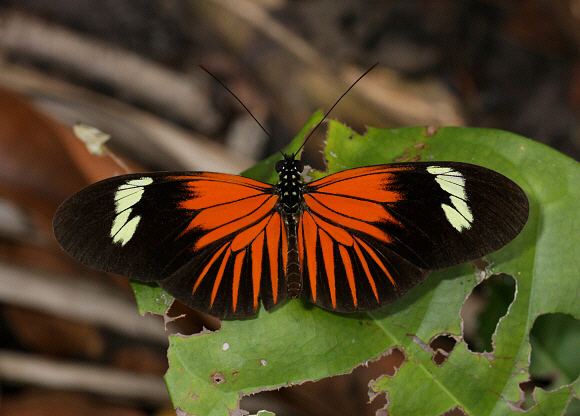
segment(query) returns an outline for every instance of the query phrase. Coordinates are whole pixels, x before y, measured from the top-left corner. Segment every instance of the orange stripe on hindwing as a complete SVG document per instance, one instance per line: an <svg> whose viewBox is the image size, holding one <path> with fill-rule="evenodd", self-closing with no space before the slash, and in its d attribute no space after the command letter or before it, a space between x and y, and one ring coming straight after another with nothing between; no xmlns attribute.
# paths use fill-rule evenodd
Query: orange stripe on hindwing
<svg viewBox="0 0 580 416"><path fill-rule="evenodd" d="M287 270L288 258L288 242L286 233L286 229L285 225L283 221L278 221L280 222L281 234L282 237L281 248L283 267L284 274L285 274Z"/></svg>
<svg viewBox="0 0 580 416"><path fill-rule="evenodd" d="M246 247L256 238L258 234L262 232L265 227L272 217L272 215L263 219L258 223L250 227L236 235L236 237L232 240L231 247L232 251L238 251Z"/></svg>
<svg viewBox="0 0 580 416"><path fill-rule="evenodd" d="M245 250L238 253L235 258L234 265L233 273L232 290L232 309L234 313L237 308L238 299L239 293L239 287L242 267L246 252Z"/></svg>
<svg viewBox="0 0 580 416"><path fill-rule="evenodd" d="M326 232L336 241L341 244L348 246L352 245L354 241L352 237L348 232L341 228L327 222L317 215L313 215L313 219L316 223L318 227L322 228ZM304 215L311 215L311 214L305 211Z"/></svg>
<svg viewBox="0 0 580 416"><path fill-rule="evenodd" d="M380 259L374 250L370 247L363 241L356 237L356 241L364 248L374 261L382 270L388 278L393 286L396 288L397 286L396 282L386 267Z"/></svg>
<svg viewBox="0 0 580 416"><path fill-rule="evenodd" d="M273 298L273 303L276 304L278 295L278 284L279 262L278 256L279 254L280 230L280 214L274 214L266 227L266 238L270 268L271 285Z"/></svg>
<svg viewBox="0 0 580 416"><path fill-rule="evenodd" d="M252 275L253 299L253 307L256 311L258 307L258 298L260 291L260 283L262 271L263 252L264 238L264 233L262 232L256 238L253 242L251 246Z"/></svg>
<svg viewBox="0 0 580 416"><path fill-rule="evenodd" d="M210 301L210 308L212 307L216 297L226 267L232 252L228 249L225 254L220 265L220 267L216 276L212 290Z"/></svg>
<svg viewBox="0 0 580 416"><path fill-rule="evenodd" d="M357 256L362 266L368 281L370 285L376 300L380 303L379 297L374 279L371 273L367 262L364 256L359 247L358 243L355 241L354 245L354 249Z"/></svg>
<svg viewBox="0 0 580 416"><path fill-rule="evenodd" d="M350 289L352 300L353 298L353 304L356 308L358 302L357 299L356 285L354 275L353 267L351 259L347 249L343 245L339 245L339 250L344 266L346 274L347 281Z"/></svg>
<svg viewBox="0 0 580 416"><path fill-rule="evenodd" d="M216 251L204 268L202 272L197 279L194 285L192 290L192 294L195 293L195 292L208 272L209 270L216 260L222 253L227 246L227 244L224 244L220 249Z"/></svg>
<svg viewBox="0 0 580 416"><path fill-rule="evenodd" d="M303 250L306 256L306 263L308 268L309 280L311 291L312 300L316 302L317 294L317 284L316 280L317 274L317 227L311 217L303 215L302 219L304 224L303 226L304 238L304 246Z"/></svg>
<svg viewBox="0 0 580 416"><path fill-rule="evenodd" d="M297 230L298 248L299 256L300 268L302 272L304 269L304 261L303 263L304 255L304 246L303 225L303 220L304 219L300 218L298 224Z"/></svg>
<svg viewBox="0 0 580 416"><path fill-rule="evenodd" d="M336 298L335 275L334 250L333 243L331 239L328 235L324 230L320 229L318 233L319 234L322 251L322 255L324 263L331 301L333 309L336 309Z"/></svg>

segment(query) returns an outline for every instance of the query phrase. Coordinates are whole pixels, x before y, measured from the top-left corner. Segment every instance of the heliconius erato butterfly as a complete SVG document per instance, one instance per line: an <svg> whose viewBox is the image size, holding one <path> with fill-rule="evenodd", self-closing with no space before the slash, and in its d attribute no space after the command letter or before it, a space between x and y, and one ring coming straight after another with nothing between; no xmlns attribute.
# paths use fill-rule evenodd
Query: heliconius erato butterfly
<svg viewBox="0 0 580 416"><path fill-rule="evenodd" d="M101 181L82 190L63 203L55 215L54 230L57 239L66 252L82 263L100 270L121 274L142 282L155 282L175 297L191 307L221 318L241 318L256 315L261 301L268 311L288 298L303 297L322 308L339 312L372 310L391 302L425 279L427 272L479 258L504 246L520 232L528 218L528 200L521 188L505 176L481 166L454 162L420 162L377 165L350 169L307 183L302 181L303 162L297 158L298 151L284 156L276 165L280 182L272 185L237 175L203 172L160 172L123 175ZM345 95L373 66L356 80L341 97Z"/></svg>

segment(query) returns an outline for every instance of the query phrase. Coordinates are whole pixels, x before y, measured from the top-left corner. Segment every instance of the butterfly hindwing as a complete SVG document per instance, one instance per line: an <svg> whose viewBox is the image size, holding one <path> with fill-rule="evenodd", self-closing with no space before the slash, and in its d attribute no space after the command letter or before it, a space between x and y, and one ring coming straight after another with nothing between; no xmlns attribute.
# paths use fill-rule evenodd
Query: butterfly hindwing
<svg viewBox="0 0 580 416"><path fill-rule="evenodd" d="M282 299L284 258L282 241L287 237L280 216L275 208L278 199L270 185L238 176L203 172L172 172L124 175L99 182L74 195L59 208L54 221L55 236L64 249L79 261L96 269L125 275L136 280L157 282L177 298L190 305L218 316L247 316L256 313L261 296L267 307L271 307Z"/></svg>
<svg viewBox="0 0 580 416"><path fill-rule="evenodd" d="M328 219L313 211L306 211L303 215L298 227L298 236L299 256L303 272L304 297L326 309L342 312L350 312L376 309L381 305L389 303L423 280L427 272L410 263L383 244L369 236L336 226Z"/></svg>
<svg viewBox="0 0 580 416"><path fill-rule="evenodd" d="M398 296L421 281L426 274L422 270L442 268L478 258L499 248L514 238L520 231L527 220L528 202L524 193L515 183L498 173L479 166L452 162L416 163L381 165L352 169L328 176L307 185L304 197L306 208L299 230L299 245L304 271L304 279L308 285L311 299L325 308L340 310L358 310L367 309ZM322 290L312 291L314 280ZM336 299L332 295L331 286L336 287Z"/></svg>
<svg viewBox="0 0 580 416"><path fill-rule="evenodd" d="M195 260L159 283L162 287L192 308L209 312L215 316L223 318L248 317L256 314L261 300L266 309L270 309L284 301L286 297L285 273L287 258L287 251L285 251L286 231L280 213L273 211L261 219L255 218L253 225L238 233L235 238L223 240L209 246L195 256L200 260ZM238 244L237 237L245 240L244 244Z"/></svg>

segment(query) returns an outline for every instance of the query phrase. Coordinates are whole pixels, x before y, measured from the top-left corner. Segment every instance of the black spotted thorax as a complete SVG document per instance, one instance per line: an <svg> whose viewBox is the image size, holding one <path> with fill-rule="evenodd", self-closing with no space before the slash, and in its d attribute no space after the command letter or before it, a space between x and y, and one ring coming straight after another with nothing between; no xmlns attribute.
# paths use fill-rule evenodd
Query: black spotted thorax
<svg viewBox="0 0 580 416"><path fill-rule="evenodd" d="M301 160L295 159L295 155L284 155L284 159L277 162L276 167L279 177L279 181L276 188L280 198L280 205L286 214L293 214L299 212L301 208L303 200L303 188L304 184L301 177L301 174L304 168L304 164Z"/></svg>

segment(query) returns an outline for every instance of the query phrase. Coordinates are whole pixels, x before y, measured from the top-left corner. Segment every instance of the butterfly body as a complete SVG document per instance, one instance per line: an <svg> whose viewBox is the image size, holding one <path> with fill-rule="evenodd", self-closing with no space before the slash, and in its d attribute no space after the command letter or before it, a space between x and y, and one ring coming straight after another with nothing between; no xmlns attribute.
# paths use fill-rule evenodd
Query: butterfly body
<svg viewBox="0 0 580 416"><path fill-rule="evenodd" d="M302 278L299 257L297 237L297 226L299 217L304 205L303 193L304 191L304 184L301 176L304 166L301 160L297 160L293 155L287 155L283 154L283 159L277 162L275 167L279 177L278 183L276 187L277 194L279 195L278 208L282 215L283 221L285 225L288 241L288 261L286 271L286 285L289 298L298 298L302 290Z"/></svg>

